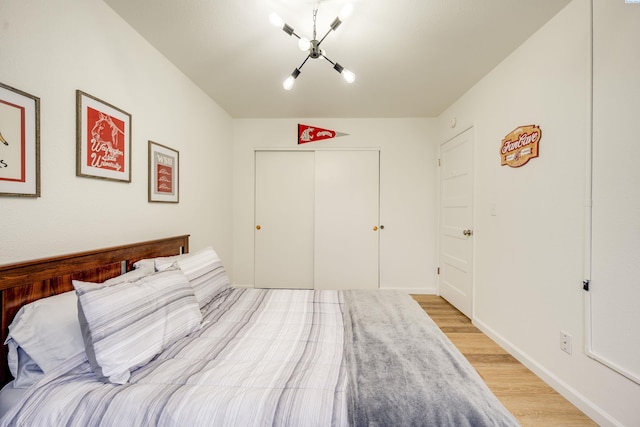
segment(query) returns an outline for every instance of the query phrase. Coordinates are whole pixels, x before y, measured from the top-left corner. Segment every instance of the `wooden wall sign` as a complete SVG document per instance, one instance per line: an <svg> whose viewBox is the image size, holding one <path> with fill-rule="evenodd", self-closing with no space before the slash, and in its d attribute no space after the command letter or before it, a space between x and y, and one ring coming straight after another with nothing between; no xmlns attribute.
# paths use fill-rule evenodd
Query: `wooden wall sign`
<svg viewBox="0 0 640 427"><path fill-rule="evenodd" d="M539 142L541 138L541 130L539 126L533 125L527 125L518 127L511 132L502 140L500 152L502 166L506 165L515 168L525 165L532 158L538 157L539 153Z"/></svg>

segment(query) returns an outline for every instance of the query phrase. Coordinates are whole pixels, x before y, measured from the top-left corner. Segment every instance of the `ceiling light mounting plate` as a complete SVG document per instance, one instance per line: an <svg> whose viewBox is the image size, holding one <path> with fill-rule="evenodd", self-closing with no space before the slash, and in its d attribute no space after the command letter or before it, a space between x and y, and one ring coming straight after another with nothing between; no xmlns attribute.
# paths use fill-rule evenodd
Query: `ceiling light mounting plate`
<svg viewBox="0 0 640 427"><path fill-rule="evenodd" d="M322 52L320 48L320 44L321 43L316 40L310 40L311 46L309 50L309 56L314 59L316 59L321 56L322 56Z"/></svg>

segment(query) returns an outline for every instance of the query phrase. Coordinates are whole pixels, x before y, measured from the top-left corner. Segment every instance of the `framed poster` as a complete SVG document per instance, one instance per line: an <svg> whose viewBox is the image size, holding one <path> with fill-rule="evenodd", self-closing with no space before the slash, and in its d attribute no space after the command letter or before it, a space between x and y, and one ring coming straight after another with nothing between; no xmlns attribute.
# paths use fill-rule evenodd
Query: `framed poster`
<svg viewBox="0 0 640 427"><path fill-rule="evenodd" d="M160 202L179 203L179 152L163 145L150 141L148 142L149 164L149 179L148 202Z"/></svg>
<svg viewBox="0 0 640 427"><path fill-rule="evenodd" d="M77 113L77 160L76 175L80 176L120 181L131 182L131 124L132 118L130 114L112 105L81 91L77 89L76 93Z"/></svg>
<svg viewBox="0 0 640 427"><path fill-rule="evenodd" d="M0 83L0 196L40 197L40 99L36 97L11 87Z"/></svg>

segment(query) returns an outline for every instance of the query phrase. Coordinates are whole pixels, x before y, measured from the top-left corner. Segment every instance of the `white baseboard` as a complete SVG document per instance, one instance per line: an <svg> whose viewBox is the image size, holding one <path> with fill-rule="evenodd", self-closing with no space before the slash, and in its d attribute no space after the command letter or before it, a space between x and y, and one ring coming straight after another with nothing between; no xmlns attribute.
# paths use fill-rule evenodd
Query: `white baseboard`
<svg viewBox="0 0 640 427"><path fill-rule="evenodd" d="M595 404L536 361L530 357L499 334L475 317L472 322L480 330L506 350L520 362L534 373L555 390L577 407L601 426L619 427L622 425L614 419Z"/></svg>
<svg viewBox="0 0 640 427"><path fill-rule="evenodd" d="M235 282L232 286L232 287L239 288L254 288L254 285L252 284L235 284Z"/></svg>
<svg viewBox="0 0 640 427"><path fill-rule="evenodd" d="M436 295L437 293L435 287L421 288L406 288L387 287L379 289L390 290L395 290L411 294L430 295ZM254 284L233 284L232 287L243 288L254 288Z"/></svg>
<svg viewBox="0 0 640 427"><path fill-rule="evenodd" d="M437 291L435 287L421 288L410 288L390 287L381 287L380 290L396 290L401 292L405 292L410 294L425 295L437 295Z"/></svg>

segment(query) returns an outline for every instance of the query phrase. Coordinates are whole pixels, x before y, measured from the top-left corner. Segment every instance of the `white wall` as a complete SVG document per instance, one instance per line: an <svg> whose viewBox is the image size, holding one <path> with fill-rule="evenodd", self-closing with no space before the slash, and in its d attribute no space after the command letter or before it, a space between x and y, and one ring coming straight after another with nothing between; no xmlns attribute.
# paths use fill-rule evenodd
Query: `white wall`
<svg viewBox="0 0 640 427"><path fill-rule="evenodd" d="M254 186L254 149L259 148L297 148L297 124L301 123L343 132L350 135L304 145L303 148L380 148L380 223L386 227L380 234L380 284L382 288L394 288L419 293L434 293L436 289L436 239L437 145L435 119L298 119L264 120L244 119L234 121L234 262L235 284L242 286L253 286Z"/></svg>
<svg viewBox="0 0 640 427"><path fill-rule="evenodd" d="M581 283L585 275L585 205L589 170L587 162L590 139L590 1L575 0L440 116L441 142L445 141L467 126L473 125L475 130L476 175L474 228L475 276L474 323L506 347L517 357L602 425L640 425L640 387L586 356L584 352L584 310ZM518 126L533 124L541 126L540 156L517 170L500 165L499 149L501 139ZM559 349L560 330L573 336L573 352L570 356ZM447 126L453 116L460 123L454 130ZM496 217L490 214L492 203L496 209Z"/></svg>
<svg viewBox="0 0 640 427"><path fill-rule="evenodd" d="M213 244L223 259L230 259L232 254L231 169L232 120L227 114L134 31L101 0L3 0L0 5L0 82L41 98L41 197L36 199L1 197L2 217L0 224L0 264L180 234L191 234L191 250ZM76 148L75 89L89 93L132 114L132 183L75 177ZM147 203L147 149L148 139L180 151L180 204Z"/></svg>
<svg viewBox="0 0 640 427"><path fill-rule="evenodd" d="M640 280L637 273L640 260L640 198L638 188L640 173L638 162L640 155L640 140L637 125L640 108L640 50L637 43L640 38L640 4L627 4L623 2L597 1L594 3L593 74L593 144L591 264L591 282L587 308L590 351L592 355L640 383L640 335L638 331L640 316L638 305L640 298Z"/></svg>

